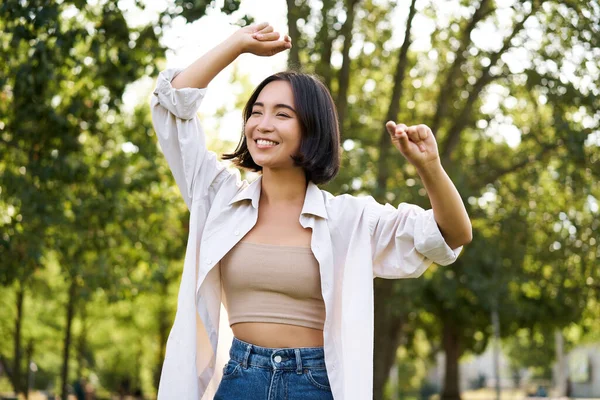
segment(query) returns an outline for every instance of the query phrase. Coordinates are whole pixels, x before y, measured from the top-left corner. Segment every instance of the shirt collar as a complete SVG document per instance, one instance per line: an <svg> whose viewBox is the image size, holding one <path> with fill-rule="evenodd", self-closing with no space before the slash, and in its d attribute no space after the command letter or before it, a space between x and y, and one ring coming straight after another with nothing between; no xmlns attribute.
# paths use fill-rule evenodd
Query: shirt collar
<svg viewBox="0 0 600 400"><path fill-rule="evenodd" d="M251 183L240 191L238 193L229 203L229 205L239 202L243 200L251 200L252 206L256 209L258 209L258 205L260 197L262 175L257 179Z"/></svg>
<svg viewBox="0 0 600 400"><path fill-rule="evenodd" d="M307 188L305 199L301 214L310 214L322 218L327 219L327 214L324 202L324 198L319 188L313 182L309 182ZM229 205L245 200L250 200L252 205L256 210L258 207L260 197L262 176L243 189L229 202Z"/></svg>
<svg viewBox="0 0 600 400"><path fill-rule="evenodd" d="M328 218L326 210L324 201L325 201L324 197L320 189L313 182L309 182L307 189L304 203L301 214L310 214L326 219Z"/></svg>

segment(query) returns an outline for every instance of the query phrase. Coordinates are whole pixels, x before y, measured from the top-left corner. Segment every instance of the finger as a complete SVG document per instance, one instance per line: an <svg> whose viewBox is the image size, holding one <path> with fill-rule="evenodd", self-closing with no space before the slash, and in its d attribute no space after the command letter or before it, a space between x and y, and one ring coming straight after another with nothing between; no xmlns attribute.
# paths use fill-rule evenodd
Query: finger
<svg viewBox="0 0 600 400"><path fill-rule="evenodd" d="M274 30L273 26L269 25L263 29L256 33L263 34L270 33L274 31Z"/></svg>
<svg viewBox="0 0 600 400"><path fill-rule="evenodd" d="M395 133L396 123L393 121L388 121L385 126L387 130L390 135L394 135Z"/></svg>
<svg viewBox="0 0 600 400"><path fill-rule="evenodd" d="M395 135L398 135L404 132L406 132L407 128L408 127L404 124L397 124L395 128Z"/></svg>
<svg viewBox="0 0 600 400"><path fill-rule="evenodd" d="M412 126L408 128L407 132L409 133L409 137L412 141L417 142L422 141L427 139L431 133L430 129L427 125L421 124L420 125Z"/></svg>
<svg viewBox="0 0 600 400"><path fill-rule="evenodd" d="M252 32L258 32L266 28L270 24L267 22L263 22L252 26Z"/></svg>
<svg viewBox="0 0 600 400"><path fill-rule="evenodd" d="M264 34L258 33L260 34L255 34L254 37L258 40L264 42L275 41L279 39L280 37L280 33L278 32L273 32L271 33Z"/></svg>
<svg viewBox="0 0 600 400"><path fill-rule="evenodd" d="M271 55L272 55L276 54L280 52L291 48L291 43L281 41L277 41L275 42L271 42L265 43L266 48L266 52Z"/></svg>
<svg viewBox="0 0 600 400"><path fill-rule="evenodd" d="M417 130L420 140L426 140L429 136L431 134L431 130L427 125L421 124L417 126Z"/></svg>
<svg viewBox="0 0 600 400"><path fill-rule="evenodd" d="M420 139L418 131L418 126L411 126L406 128L406 132L410 140L416 143L420 142Z"/></svg>
<svg viewBox="0 0 600 400"><path fill-rule="evenodd" d="M430 129L425 125L418 125L416 126L412 126L407 129L407 133L410 141L416 144L421 152L426 152L426 147L424 142L430 134Z"/></svg>
<svg viewBox="0 0 600 400"><path fill-rule="evenodd" d="M393 121L388 121L386 124L386 130L387 128L389 134L393 137L397 135L402 132L404 132L406 128L406 124L397 124Z"/></svg>
<svg viewBox="0 0 600 400"><path fill-rule="evenodd" d="M284 41L286 42L290 42L291 44L291 37L287 35L284 36Z"/></svg>
<svg viewBox="0 0 600 400"><path fill-rule="evenodd" d="M406 128L406 132L410 141L417 144L423 141L423 140L420 135L424 134L423 133L419 127L419 125L413 125L415 126L410 126ZM425 135L425 138L427 138L427 135Z"/></svg>
<svg viewBox="0 0 600 400"><path fill-rule="evenodd" d="M406 132L396 133L396 137L398 140L399 146L401 151L403 154L407 154L410 150L410 145L408 136Z"/></svg>

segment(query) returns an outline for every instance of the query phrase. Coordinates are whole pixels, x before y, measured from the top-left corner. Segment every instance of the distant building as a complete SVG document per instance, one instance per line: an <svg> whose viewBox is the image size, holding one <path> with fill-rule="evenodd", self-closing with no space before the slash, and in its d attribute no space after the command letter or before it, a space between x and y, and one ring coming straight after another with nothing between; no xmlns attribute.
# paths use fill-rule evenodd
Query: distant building
<svg viewBox="0 0 600 400"><path fill-rule="evenodd" d="M488 346L484 353L476 356L470 356L464 357L460 363L459 380L460 378L459 387L461 391L465 391L482 387L495 387L493 356L492 346ZM499 359L500 369L500 382L501 388L513 388L521 384L526 382L529 374L525 370L521 371L518 377L514 376L509 366L509 361L502 352ZM445 355L441 353L436 356L436 365L428 371L427 378L429 382L441 388L443 384L445 363Z"/></svg>
<svg viewBox="0 0 600 400"><path fill-rule="evenodd" d="M571 397L584 398L600 398L600 343L593 343L595 344L579 345L567 354L568 388L568 393Z"/></svg>
<svg viewBox="0 0 600 400"><path fill-rule="evenodd" d="M600 343L589 344L577 346L566 355L567 394L573 398L600 398ZM464 357L460 364L460 379L459 386L461 391L471 390L480 387L495 387L493 357L492 347L490 345L482 355ZM520 371L518 377L512 374L507 357L501 352L500 357L500 386L504 389L520 387L525 389L528 385L530 376L526 370ZM431 384L441 389L444 377L445 355L441 353L436 356L436 364L428 370L427 379ZM554 370L555 381L557 377L555 365Z"/></svg>

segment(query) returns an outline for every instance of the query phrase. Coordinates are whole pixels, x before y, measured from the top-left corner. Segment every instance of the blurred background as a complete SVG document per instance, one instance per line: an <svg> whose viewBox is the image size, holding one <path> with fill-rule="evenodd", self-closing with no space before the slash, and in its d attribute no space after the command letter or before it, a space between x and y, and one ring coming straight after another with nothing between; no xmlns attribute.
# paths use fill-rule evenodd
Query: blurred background
<svg viewBox="0 0 600 400"><path fill-rule="evenodd" d="M422 278L411 280L375 280L375 342L374 399L515 399L533 396L600 398L600 213L600 4L594 0L290 0L284 1L188 0L4 0L0 6L0 397L84 399L155 398L166 339L173 321L187 235L188 214L155 139L148 103L158 72L167 67L184 67L241 26L265 20L293 39L292 51L269 59L243 55L212 82L200 112L213 152L232 151L241 134L241 108L255 85L271 73L291 67L320 75L336 100L342 128L343 166L338 177L324 188L335 194L372 195L380 202L430 204L416 172L391 146L383 124L388 120L430 126L437 137L444 166L458 187L473 221L474 239L453 267L432 267Z"/></svg>

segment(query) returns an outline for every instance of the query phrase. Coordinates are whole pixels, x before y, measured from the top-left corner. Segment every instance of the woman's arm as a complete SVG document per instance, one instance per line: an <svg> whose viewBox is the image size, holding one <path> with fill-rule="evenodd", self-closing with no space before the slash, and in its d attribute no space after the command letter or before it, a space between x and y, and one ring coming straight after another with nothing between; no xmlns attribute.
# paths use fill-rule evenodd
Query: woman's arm
<svg viewBox="0 0 600 400"><path fill-rule="evenodd" d="M274 32L272 27L267 24L261 24L240 29L220 45L207 53L183 71L174 69L161 72L158 78L156 88L150 101L153 123L162 150L184 199L189 209L195 192L205 193L208 187L214 186L215 180L225 181L219 177L223 177L226 171L213 154L206 149L204 132L197 116L197 111L204 97L206 90L204 89L214 77L240 54L247 51L259 55L275 54L280 51L291 46L289 39L278 40L279 34ZM256 36L259 32L263 36Z"/></svg>
<svg viewBox="0 0 600 400"><path fill-rule="evenodd" d="M441 165L436 141L432 132L426 125L420 125L408 127L403 124L396 125L392 120L385 125L392 138L392 142L405 158L415 166L422 180L431 202L435 219L446 242L453 249L469 243L472 239L472 227L463 202L455 186Z"/></svg>
<svg viewBox="0 0 600 400"><path fill-rule="evenodd" d="M466 210L459 193L455 186L440 163L435 164L427 168L418 171L427 192L434 211L434 215L441 232L450 248L455 248L467 244L472 240L472 227Z"/></svg>
<svg viewBox="0 0 600 400"><path fill-rule="evenodd" d="M270 56L291 48L291 42L289 36L285 36L283 40L279 40L281 35L272 28L267 22L240 29L219 45L201 57L178 75L171 83L173 87L177 89L184 88L205 88L215 76L232 62L240 55L246 52L261 56Z"/></svg>

